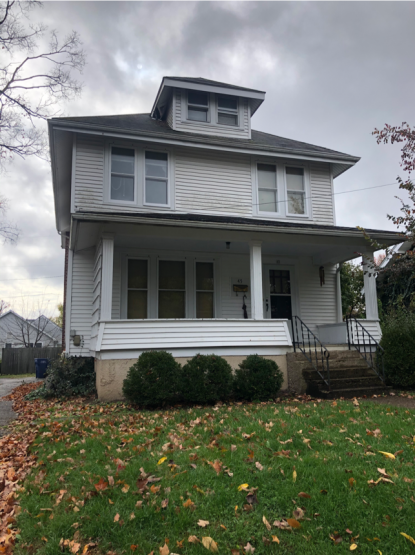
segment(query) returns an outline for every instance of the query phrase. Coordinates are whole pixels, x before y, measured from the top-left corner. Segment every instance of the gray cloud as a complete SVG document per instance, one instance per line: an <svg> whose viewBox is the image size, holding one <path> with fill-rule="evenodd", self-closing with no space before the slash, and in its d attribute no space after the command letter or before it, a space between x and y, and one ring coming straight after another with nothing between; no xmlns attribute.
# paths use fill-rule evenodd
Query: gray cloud
<svg viewBox="0 0 415 555"><path fill-rule="evenodd" d="M43 9L33 13L61 34L77 29L83 40L89 62L82 78L84 85L83 97L61 107L66 115L90 115L149 111L163 75L200 76L266 90L266 101L253 119L253 128L324 146L363 157L358 164L335 181L336 192L369 187L394 182L399 172L399 147L378 146L371 132L385 123L414 122L413 97L415 86L415 70L413 65L415 4L410 2L199 2L46 2ZM55 229L50 169L46 163L38 160L18 161L12 164L6 176L1 176L1 193L11 199L10 215L23 230L18 246L0 246L0 280L63 275L63 255ZM392 228L385 213L397 213L400 204L394 197L400 191L394 186L336 196L337 223L341 225ZM0 297L7 299L22 294L45 294L51 306L62 297L62 278L28 281L0 281Z"/></svg>

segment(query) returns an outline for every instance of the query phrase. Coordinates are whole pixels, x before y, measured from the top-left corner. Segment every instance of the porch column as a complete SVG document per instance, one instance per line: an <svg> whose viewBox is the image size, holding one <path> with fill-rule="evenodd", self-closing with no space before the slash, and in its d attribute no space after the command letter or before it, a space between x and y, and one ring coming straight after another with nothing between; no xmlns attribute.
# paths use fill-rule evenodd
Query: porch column
<svg viewBox="0 0 415 555"><path fill-rule="evenodd" d="M366 313L366 320L378 320L379 317L378 312L377 296L376 283L376 279L373 270L369 265L367 259L363 256L364 286L365 297Z"/></svg>
<svg viewBox="0 0 415 555"><path fill-rule="evenodd" d="M113 278L113 267L114 245L114 238L110 235L104 234L102 237L102 261L101 284L101 311L100 320L111 320L112 310L112 300Z"/></svg>
<svg viewBox="0 0 415 555"><path fill-rule="evenodd" d="M249 241L250 253L250 265L251 299L251 318L255 320L263 319L263 295L262 272L262 251L261 247L262 243L261 241Z"/></svg>

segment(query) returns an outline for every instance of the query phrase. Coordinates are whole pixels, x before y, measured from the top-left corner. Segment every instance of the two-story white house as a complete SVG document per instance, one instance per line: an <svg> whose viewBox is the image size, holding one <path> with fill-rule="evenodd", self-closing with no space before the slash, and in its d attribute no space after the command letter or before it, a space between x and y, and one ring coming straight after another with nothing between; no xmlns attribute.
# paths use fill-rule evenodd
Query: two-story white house
<svg viewBox="0 0 415 555"><path fill-rule="evenodd" d="M150 113L106 116L54 118L49 121L49 129L57 228L66 251L65 274L65 348L68 355L95 356L98 392L101 399L120 399L123 380L129 367L145 349L164 349L181 361L199 353L215 353L225 357L234 368L248 354L257 353L274 359L287 375L286 354L293 350L293 335L306 329L323 343L347 344L346 329L342 321L339 264L356 257L358 252L368 252L368 244L359 229L336 226L332 180L358 163L358 157L251 129L251 120L266 98L264 92L199 78L164 77ZM365 275L367 319L361 324L379 339L375 278ZM368 230L381 243L394 244L400 241L396 232Z"/></svg>

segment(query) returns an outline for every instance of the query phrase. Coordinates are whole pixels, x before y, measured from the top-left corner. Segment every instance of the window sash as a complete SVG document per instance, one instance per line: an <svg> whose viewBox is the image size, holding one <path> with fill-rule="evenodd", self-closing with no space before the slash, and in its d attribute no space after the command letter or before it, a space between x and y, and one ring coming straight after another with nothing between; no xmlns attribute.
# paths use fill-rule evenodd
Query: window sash
<svg viewBox="0 0 415 555"><path fill-rule="evenodd" d="M149 281L148 276L149 264L147 259L142 259L130 258L127 262L127 319L148 319L148 285ZM137 271L143 270L142 276L135 276L130 274L134 269L134 264Z"/></svg>
<svg viewBox="0 0 415 555"><path fill-rule="evenodd" d="M195 275L196 274L195 290L196 294L196 318L215 318L215 285L214 262L202 262L200 261L196 263ZM210 272L207 273L202 271L209 265ZM207 280L211 280L210 288L208 283L202 283Z"/></svg>
<svg viewBox="0 0 415 555"><path fill-rule="evenodd" d="M218 123L222 125L231 125L238 126L239 119L238 114L239 116L239 103L237 98L236 100L236 108L224 107L220 106L220 99L227 99L227 96L219 95L217 100L218 112ZM225 118L226 116L230 117L231 116L235 118L235 123L231 123L223 121L220 121L222 114Z"/></svg>
<svg viewBox="0 0 415 555"><path fill-rule="evenodd" d="M304 168L294 167L286 167L285 171L286 175L287 193L287 214L292 215L306 215L305 181ZM301 176L301 188L299 188L299 183L294 182L289 185L289 175L297 176Z"/></svg>
<svg viewBox="0 0 415 555"><path fill-rule="evenodd" d="M154 205L167 206L169 205L169 162L168 153L153 151L145 151L145 190L144 192L145 204L150 204ZM150 195L149 190L152 182L165 184L165 202L159 202L149 199ZM148 159L152 161L151 155L159 155L152 160L156 161L165 161L166 163L165 168L166 176L157 175L156 164L147 163ZM160 155L165 155L166 159L162 159ZM154 195L154 190L152 192Z"/></svg>
<svg viewBox="0 0 415 555"><path fill-rule="evenodd" d="M186 318L186 263L182 260L159 260L158 267L159 271L158 288L158 318ZM161 276L162 270L168 272L168 267L169 263L176 263L176 271L181 267L182 274L180 277L180 271L174 275L174 271L170 274L170 278L176 278L176 283L173 282L169 288L165 278L168 276ZM182 281L183 287L180 286Z"/></svg>
<svg viewBox="0 0 415 555"><path fill-rule="evenodd" d="M136 166L135 159L135 149L112 146L110 150L110 197L111 201L120 202L135 202L135 170ZM128 151L133 154L127 156L131 158L132 168L132 172L128 173L113 169L115 162L114 156L122 156L122 152L115 152L118 151ZM118 190L121 194L116 194Z"/></svg>
<svg viewBox="0 0 415 555"><path fill-rule="evenodd" d="M258 189L258 210L262 212L267 212L278 213L279 211L278 187L277 174L277 166L273 164L265 164L257 163ZM262 171L264 175L270 175L274 176L274 183L269 183L263 182L261 186L261 181L260 176ZM263 202L264 197L271 197L271 193L273 198L268 202Z"/></svg>

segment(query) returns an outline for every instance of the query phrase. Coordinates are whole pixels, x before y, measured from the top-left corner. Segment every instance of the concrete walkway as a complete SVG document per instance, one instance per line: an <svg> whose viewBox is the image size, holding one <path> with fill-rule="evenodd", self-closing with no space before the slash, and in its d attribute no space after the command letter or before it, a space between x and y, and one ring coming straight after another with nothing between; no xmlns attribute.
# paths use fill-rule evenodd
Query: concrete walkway
<svg viewBox="0 0 415 555"><path fill-rule="evenodd" d="M13 402L11 401L2 400L2 397L7 396L15 388L25 383L31 383L37 381L36 378L25 378L1 379L0 377L0 436L7 434L7 426L11 421L17 417L17 414L13 411L12 406Z"/></svg>

